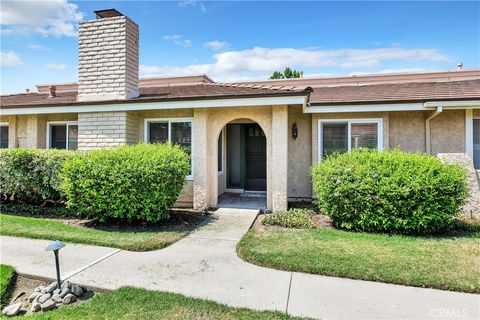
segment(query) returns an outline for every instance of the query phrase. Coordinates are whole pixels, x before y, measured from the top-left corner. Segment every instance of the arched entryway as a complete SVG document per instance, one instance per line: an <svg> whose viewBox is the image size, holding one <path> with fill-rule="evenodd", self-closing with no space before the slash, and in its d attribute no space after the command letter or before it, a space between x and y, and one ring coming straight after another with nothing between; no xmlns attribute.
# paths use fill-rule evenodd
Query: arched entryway
<svg viewBox="0 0 480 320"><path fill-rule="evenodd" d="M266 209L267 184L267 138L265 133L259 123L249 119L237 119L227 123L220 132L218 138L218 207L228 207L247 208Z"/></svg>

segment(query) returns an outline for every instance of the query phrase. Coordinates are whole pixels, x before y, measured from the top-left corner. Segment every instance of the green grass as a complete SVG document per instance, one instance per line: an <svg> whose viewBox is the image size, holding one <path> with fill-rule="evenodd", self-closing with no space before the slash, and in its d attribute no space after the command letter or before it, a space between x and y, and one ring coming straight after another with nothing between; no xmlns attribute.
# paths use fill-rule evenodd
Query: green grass
<svg viewBox="0 0 480 320"><path fill-rule="evenodd" d="M271 227L252 229L242 239L237 248L240 256L251 263L279 269L350 278L441 289L476 293L480 293L480 229L478 224L470 234L445 237L419 237L348 232L332 229L297 230Z"/></svg>
<svg viewBox="0 0 480 320"><path fill-rule="evenodd" d="M191 224L171 228L149 229L142 230L136 229L131 231L125 230L103 230L83 227L76 225L69 225L59 221L42 218L37 218L0 214L0 235L52 240L55 239L68 242L88 244L112 247L135 251L145 251L163 248L175 242L183 237L195 227Z"/></svg>
<svg viewBox="0 0 480 320"><path fill-rule="evenodd" d="M236 319L296 319L279 312L260 312L248 309L228 307L224 305L209 301L191 298L176 294L150 291L129 287L125 287L109 293L98 294L91 300L84 303L65 307L49 312L32 315L27 319L137 319L141 320L148 319L177 319L186 320L219 319L223 320Z"/></svg>
<svg viewBox="0 0 480 320"><path fill-rule="evenodd" d="M1 309L8 304L8 301L10 297L10 293L9 290L14 274L14 268L10 266L6 265L0 265L0 309Z"/></svg>

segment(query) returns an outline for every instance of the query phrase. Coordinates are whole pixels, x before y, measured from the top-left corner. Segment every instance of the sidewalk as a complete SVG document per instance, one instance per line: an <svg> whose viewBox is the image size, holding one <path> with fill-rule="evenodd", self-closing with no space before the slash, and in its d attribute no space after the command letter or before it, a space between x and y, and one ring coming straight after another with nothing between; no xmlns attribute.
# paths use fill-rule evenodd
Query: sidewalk
<svg viewBox="0 0 480 320"><path fill-rule="evenodd" d="M164 249L150 252L131 252L110 248L69 244L60 253L62 277L71 276L71 281L108 289L129 285L154 290L167 291L212 300L234 306L265 310L279 310L293 315L327 319L349 318L364 319L437 318L480 319L480 295L419 288L275 270L256 266L243 261L236 255L236 245L255 219L257 210L224 209L216 211L217 219L183 239ZM7 237L1 237L1 262L15 266L18 272L32 275L55 278L53 254L43 251L49 241Z"/></svg>

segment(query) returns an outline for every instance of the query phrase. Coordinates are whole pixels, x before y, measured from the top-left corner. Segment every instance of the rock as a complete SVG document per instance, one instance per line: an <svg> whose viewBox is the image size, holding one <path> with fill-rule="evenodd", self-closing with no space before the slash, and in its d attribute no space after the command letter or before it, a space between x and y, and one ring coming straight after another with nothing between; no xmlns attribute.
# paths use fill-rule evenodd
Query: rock
<svg viewBox="0 0 480 320"><path fill-rule="evenodd" d="M41 309L42 311L46 311L54 309L56 306L55 302L51 300L49 300L45 301L45 302L41 304Z"/></svg>
<svg viewBox="0 0 480 320"><path fill-rule="evenodd" d="M42 304L51 298L51 294L50 293L46 293L44 294L43 294L36 299L37 302L41 304Z"/></svg>
<svg viewBox="0 0 480 320"><path fill-rule="evenodd" d="M22 291L18 293L12 300L12 301L16 301L19 297L23 296L25 293L26 292Z"/></svg>
<svg viewBox="0 0 480 320"><path fill-rule="evenodd" d="M8 306L3 309L2 314L6 315L7 316L14 316L19 314L21 309L22 305L21 303L17 303Z"/></svg>
<svg viewBox="0 0 480 320"><path fill-rule="evenodd" d="M59 294L53 294L51 298L51 300L52 300L57 303L62 303L63 299Z"/></svg>
<svg viewBox="0 0 480 320"><path fill-rule="evenodd" d="M63 298L63 302L64 304L68 304L72 303L76 301L76 296L73 294L70 293L68 294Z"/></svg>
<svg viewBox="0 0 480 320"><path fill-rule="evenodd" d="M68 288L65 288L61 289L61 290L60 294L59 294L61 298L64 298L68 293L69 295L70 291Z"/></svg>
<svg viewBox="0 0 480 320"><path fill-rule="evenodd" d="M70 282L65 280L65 282L64 280L61 284L61 289L68 288L70 288L71 283Z"/></svg>
<svg viewBox="0 0 480 320"><path fill-rule="evenodd" d="M62 289L56 289L51 293L54 294L60 294L61 290Z"/></svg>
<svg viewBox="0 0 480 320"><path fill-rule="evenodd" d="M84 294L84 290L81 286L77 285L74 285L72 291L75 296L79 297L83 295Z"/></svg>
<svg viewBox="0 0 480 320"><path fill-rule="evenodd" d="M48 293L52 293L57 287L57 286L56 282L54 282L52 283L45 288L46 292Z"/></svg>
<svg viewBox="0 0 480 320"><path fill-rule="evenodd" d="M35 301L34 301L31 306L31 312L37 312L41 310L41 306L40 303L39 303Z"/></svg>
<svg viewBox="0 0 480 320"><path fill-rule="evenodd" d="M42 286L38 286L37 289L36 287L34 291L36 292L40 292L46 287Z"/></svg>
<svg viewBox="0 0 480 320"><path fill-rule="evenodd" d="M43 294L37 291L35 291L29 296L28 301L31 302L35 300L35 298L36 298L40 295L41 295Z"/></svg>

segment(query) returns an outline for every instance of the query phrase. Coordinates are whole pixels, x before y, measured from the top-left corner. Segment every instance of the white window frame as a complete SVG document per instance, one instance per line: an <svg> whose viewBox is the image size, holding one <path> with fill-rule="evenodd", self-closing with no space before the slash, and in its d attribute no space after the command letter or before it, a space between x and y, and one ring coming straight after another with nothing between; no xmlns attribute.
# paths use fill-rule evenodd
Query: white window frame
<svg viewBox="0 0 480 320"><path fill-rule="evenodd" d="M51 125L66 125L66 149L64 150L69 150L68 147L69 133L69 129L68 127L72 125L77 125L78 128L78 121L47 121L46 126L46 131L47 129L46 136L46 149L51 149Z"/></svg>
<svg viewBox="0 0 480 320"><path fill-rule="evenodd" d="M194 174L194 164L193 160L194 150L194 123L193 118L145 118L144 121L144 143L150 143L149 134L149 123L157 123L161 122L168 123L168 142L171 143L171 123L190 122L191 124L191 174L186 177L187 180L193 180Z"/></svg>
<svg viewBox="0 0 480 320"><path fill-rule="evenodd" d="M7 131L9 127L9 123L7 122L0 122L0 127L7 127ZM10 133L9 132L8 138L8 142L7 149L9 148L9 144L10 136L9 138Z"/></svg>
<svg viewBox="0 0 480 320"><path fill-rule="evenodd" d="M222 130L220 132L222 136L222 140L221 143L222 147L221 162L221 169L220 171L218 167L217 169L218 173L218 176L220 176L224 175L225 169L225 130L223 127ZM216 148L218 149L218 147ZM218 150L216 151L218 152Z"/></svg>
<svg viewBox="0 0 480 320"><path fill-rule="evenodd" d="M357 119L319 119L318 122L318 162L322 162L323 148L323 123L347 123L347 132L348 152L352 151L351 150L351 128L352 124L377 124L377 150L382 152L383 148L383 118L361 118Z"/></svg>

